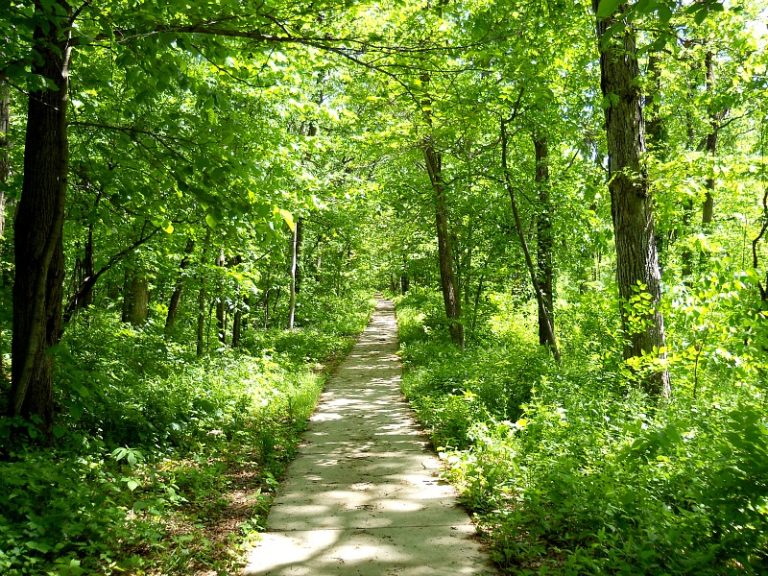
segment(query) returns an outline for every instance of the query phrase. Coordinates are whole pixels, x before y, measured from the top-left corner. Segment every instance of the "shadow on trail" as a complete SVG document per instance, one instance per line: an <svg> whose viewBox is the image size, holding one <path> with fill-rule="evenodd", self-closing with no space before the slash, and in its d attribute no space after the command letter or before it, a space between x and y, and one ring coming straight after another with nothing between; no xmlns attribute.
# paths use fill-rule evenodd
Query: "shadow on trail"
<svg viewBox="0 0 768 576"><path fill-rule="evenodd" d="M307 431L297 459L292 463L268 518L268 533L251 553L245 574L251 576L394 576L481 575L494 573L476 540L466 513L458 506L452 488L435 478L441 464L428 450L428 440L416 425L400 393L400 366L396 354L395 325L391 305L381 303L368 328L330 382Z"/></svg>

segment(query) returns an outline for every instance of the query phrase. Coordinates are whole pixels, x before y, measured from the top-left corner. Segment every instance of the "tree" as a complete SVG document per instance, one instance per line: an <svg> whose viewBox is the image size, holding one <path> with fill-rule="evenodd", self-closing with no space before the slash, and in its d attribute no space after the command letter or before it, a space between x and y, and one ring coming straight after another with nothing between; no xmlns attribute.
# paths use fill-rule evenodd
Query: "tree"
<svg viewBox="0 0 768 576"><path fill-rule="evenodd" d="M515 189L510 174L507 157L508 144L509 140L507 132L507 120L502 120L500 124L501 158L505 186L509 195L514 224L524 255L525 261L534 291L540 323L540 332L544 336L543 340L549 347L555 360L560 360L559 350L557 345L551 313L551 308L548 308L547 295L539 282L541 270L534 263L525 235L519 211ZM551 292L548 297L551 301Z"/></svg>
<svg viewBox="0 0 768 576"><path fill-rule="evenodd" d="M2 254L2 248L5 238L7 198L5 188L6 183L10 175L10 165L9 152L10 144L8 135L10 127L10 88L4 78L0 75L0 254Z"/></svg>
<svg viewBox="0 0 768 576"><path fill-rule="evenodd" d="M541 293L541 302L538 308L539 344L556 348L555 335L553 280L554 276L553 271L552 253L553 249L552 220L552 205L550 197L550 190L548 140L543 134L534 134L533 139L536 163L535 180L538 193L538 211L536 219L537 237L537 278L538 288Z"/></svg>
<svg viewBox="0 0 768 576"><path fill-rule="evenodd" d="M63 240L64 206L68 173L68 152L66 114L68 103L68 82L71 47L70 43L72 10L66 0L56 0L52 2L34 1L35 24L32 40L32 73L45 79L45 85L29 91L22 192L17 211L14 242L16 267L13 292L13 306L12 381L10 411L15 416L37 416L46 430L50 429L53 416L52 364L48 351L58 340L60 331L64 269Z"/></svg>
<svg viewBox="0 0 768 576"><path fill-rule="evenodd" d="M290 246L291 253L290 262L290 279L289 302L288 329L293 330L295 327L295 316L296 312L297 296L300 291L300 280L301 276L300 269L300 262L302 242L303 236L302 232L303 228L303 223L301 217L294 223L292 231Z"/></svg>
<svg viewBox="0 0 768 576"><path fill-rule="evenodd" d="M464 331L461 315L461 303L458 284L455 273L455 267L449 229L448 214L445 185L443 177L441 155L435 148L432 135L427 135L422 144L427 170L434 194L434 202L435 220L438 245L438 255L441 285L446 314L449 324L449 330L453 343L460 347L464 347Z"/></svg>
<svg viewBox="0 0 768 576"><path fill-rule="evenodd" d="M3 264L3 257L6 238L5 239L7 200L5 187L10 174L10 164L9 151L10 145L8 133L10 126L10 89L4 77L0 76L0 268ZM0 355L0 380L5 380L5 367L4 360ZM0 344L3 340L2 335L2 328L0 328ZM4 276L4 270L0 270L0 277Z"/></svg>
<svg viewBox="0 0 768 576"><path fill-rule="evenodd" d="M172 332L175 325L179 307L184 288L185 278L185 273L191 262L191 257L194 251L195 243L194 238L188 238L184 250L184 255L179 265L179 274L176 280L171 298L169 302L165 325L165 333L168 337Z"/></svg>
<svg viewBox="0 0 768 576"><path fill-rule="evenodd" d="M601 7L615 3L593 0L593 9L597 16L596 28L600 55L601 83L609 159L609 185L616 252L616 270L620 301L622 323L625 334L624 358L629 359L651 354L662 360L666 357L664 323L659 307L661 296L661 280L656 242L652 200L643 157L645 150L645 135L641 92L639 86L640 73L634 32L630 25L620 30L623 7L617 14L601 12ZM649 394L667 397L670 393L669 373L665 367L641 378L643 386ZM639 310L631 310L635 297L648 295L647 305L641 300ZM631 322L630 316L640 312L641 322Z"/></svg>

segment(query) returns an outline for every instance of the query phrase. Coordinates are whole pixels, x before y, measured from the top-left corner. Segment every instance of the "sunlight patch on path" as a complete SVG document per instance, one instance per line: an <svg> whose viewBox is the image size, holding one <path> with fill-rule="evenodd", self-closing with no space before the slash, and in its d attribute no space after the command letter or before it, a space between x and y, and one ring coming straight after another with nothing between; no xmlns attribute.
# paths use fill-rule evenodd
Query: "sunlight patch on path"
<svg viewBox="0 0 768 576"><path fill-rule="evenodd" d="M250 554L245 576L398 576L491 575L495 573L475 536L475 530L466 514L457 504L454 489L436 478L441 464L428 448L428 442L400 393L400 365L397 355L396 326L391 302L380 301L370 324L329 383L312 418L296 460L291 465L268 517L268 531Z"/></svg>

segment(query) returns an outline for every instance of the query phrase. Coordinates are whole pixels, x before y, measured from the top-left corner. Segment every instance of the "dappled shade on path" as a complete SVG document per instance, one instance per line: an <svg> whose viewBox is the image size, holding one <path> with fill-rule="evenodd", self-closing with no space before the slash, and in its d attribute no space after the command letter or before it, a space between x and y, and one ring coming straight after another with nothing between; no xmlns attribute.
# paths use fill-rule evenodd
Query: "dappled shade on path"
<svg viewBox="0 0 768 576"><path fill-rule="evenodd" d="M427 442L400 393L400 365L397 357L396 327L391 303L381 300L369 326L330 382L307 431L297 459L292 464L268 518L268 533L250 555L246 576L377 576L488 575L494 573L475 536L475 531L465 512L457 506L454 490L435 476L441 464L429 451Z"/></svg>

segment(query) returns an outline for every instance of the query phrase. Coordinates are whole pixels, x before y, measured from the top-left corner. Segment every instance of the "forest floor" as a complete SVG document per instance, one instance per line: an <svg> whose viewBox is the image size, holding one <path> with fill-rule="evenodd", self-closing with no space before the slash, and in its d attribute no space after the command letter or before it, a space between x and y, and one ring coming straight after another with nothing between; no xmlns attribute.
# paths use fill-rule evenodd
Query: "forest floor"
<svg viewBox="0 0 768 576"><path fill-rule="evenodd" d="M309 426L295 461L290 465L267 519L268 532L250 553L245 574L252 576L333 576L362 575L370 576L489 575L495 573L475 534L475 529L464 510L458 506L454 490L436 477L441 467L400 392L401 368L397 352L396 325L392 303L380 300L369 325L329 382Z"/></svg>

